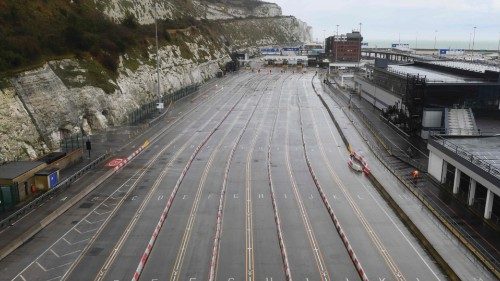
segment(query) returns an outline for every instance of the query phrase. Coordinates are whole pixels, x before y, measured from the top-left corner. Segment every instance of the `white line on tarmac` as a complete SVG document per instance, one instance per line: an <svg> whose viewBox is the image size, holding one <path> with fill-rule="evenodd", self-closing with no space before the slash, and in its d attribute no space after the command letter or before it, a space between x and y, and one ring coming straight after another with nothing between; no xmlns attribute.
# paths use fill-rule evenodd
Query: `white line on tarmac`
<svg viewBox="0 0 500 281"><path fill-rule="evenodd" d="M387 212L375 198L364 183L361 184L379 207L385 214L396 228L401 234L411 247L417 254L423 262L436 278L437 280L441 280L428 264L423 257L417 250L413 244L408 238L402 231L399 226L398 226Z"/></svg>

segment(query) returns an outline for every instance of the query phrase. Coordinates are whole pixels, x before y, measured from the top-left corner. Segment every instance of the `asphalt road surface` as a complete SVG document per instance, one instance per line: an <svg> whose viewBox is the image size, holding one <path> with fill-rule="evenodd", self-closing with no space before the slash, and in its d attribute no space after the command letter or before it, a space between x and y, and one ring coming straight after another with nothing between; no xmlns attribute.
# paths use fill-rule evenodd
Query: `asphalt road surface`
<svg viewBox="0 0 500 281"><path fill-rule="evenodd" d="M274 281L291 279L298 280L362 280L325 204L326 199L330 204L369 280L446 280L440 270L398 219L363 175L351 171L347 165L348 154L335 127L312 88L313 73L286 72L273 68L272 73L244 71L221 80L218 85L200 89L206 92L203 103L189 110L176 123L164 122L165 132L134 160L2 262L2 280L132 280L136 271L141 280L257 280ZM318 186L323 189L326 196L322 200ZM315 183L311 169L317 178Z"/></svg>

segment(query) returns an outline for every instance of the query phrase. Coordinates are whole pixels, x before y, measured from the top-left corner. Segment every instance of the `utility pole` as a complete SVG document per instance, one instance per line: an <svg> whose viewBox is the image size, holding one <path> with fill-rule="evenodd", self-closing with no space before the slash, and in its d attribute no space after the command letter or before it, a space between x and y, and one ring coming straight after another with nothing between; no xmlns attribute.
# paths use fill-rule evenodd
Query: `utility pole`
<svg viewBox="0 0 500 281"><path fill-rule="evenodd" d="M472 32L470 32L469 35L469 42L468 46L469 54L471 53L471 46L472 36Z"/></svg>
<svg viewBox="0 0 500 281"><path fill-rule="evenodd" d="M336 35L333 41L334 41L335 47L335 62L337 62L338 58L338 41L339 37L338 39L339 33L339 26L337 23L336 27L337 27L336 31Z"/></svg>
<svg viewBox="0 0 500 281"><path fill-rule="evenodd" d="M160 67L159 48L158 29L158 14L157 3L155 0L155 27L156 47L157 67L157 87L158 103L157 107L160 112L163 107L162 102L162 99L160 91Z"/></svg>
<svg viewBox="0 0 500 281"><path fill-rule="evenodd" d="M323 37L324 41L323 39L324 47L325 49L326 47L326 31L327 30L323 29Z"/></svg>
<svg viewBox="0 0 500 281"><path fill-rule="evenodd" d="M358 62L358 68L360 68L361 55L362 47L362 41L360 37L359 45ZM362 24L360 21L359 26L359 30L360 36L361 38L361 34Z"/></svg>
<svg viewBox="0 0 500 281"><path fill-rule="evenodd" d="M434 46L434 50L436 50L437 36L437 32L439 31L435 30Z"/></svg>
<svg viewBox="0 0 500 281"><path fill-rule="evenodd" d="M499 37L497 51L500 57L500 34L499 32Z"/></svg>
<svg viewBox="0 0 500 281"><path fill-rule="evenodd" d="M473 28L473 32L472 47L472 51L471 60L473 60L474 53L475 41L476 28L478 27L474 26Z"/></svg>

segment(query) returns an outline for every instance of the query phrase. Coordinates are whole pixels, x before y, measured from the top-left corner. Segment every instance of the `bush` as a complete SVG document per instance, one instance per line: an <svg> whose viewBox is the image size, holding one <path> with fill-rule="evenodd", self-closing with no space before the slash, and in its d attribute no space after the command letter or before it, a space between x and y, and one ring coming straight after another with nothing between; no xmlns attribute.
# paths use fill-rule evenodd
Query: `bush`
<svg viewBox="0 0 500 281"><path fill-rule="evenodd" d="M132 29L137 29L139 25L137 20L133 14L129 12L127 12L125 17L122 21L121 24L126 27Z"/></svg>

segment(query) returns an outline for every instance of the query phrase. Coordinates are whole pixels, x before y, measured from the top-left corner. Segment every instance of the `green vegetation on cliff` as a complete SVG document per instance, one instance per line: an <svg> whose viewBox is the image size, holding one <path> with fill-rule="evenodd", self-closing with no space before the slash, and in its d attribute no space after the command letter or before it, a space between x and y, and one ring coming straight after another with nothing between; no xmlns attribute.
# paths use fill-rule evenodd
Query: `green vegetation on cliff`
<svg viewBox="0 0 500 281"><path fill-rule="evenodd" d="M0 0L0 55L0 72L22 70L50 59L75 56L81 58L90 56L111 72L116 72L119 61L119 56L131 48L147 48L154 37L155 30L153 25L139 25L132 14L128 14L119 25L113 22L97 9L93 0L74 0L72 2L65 0ZM165 41L171 41L167 29L174 29L200 25L199 21L188 17L180 20L165 20L160 22L160 40Z"/></svg>

